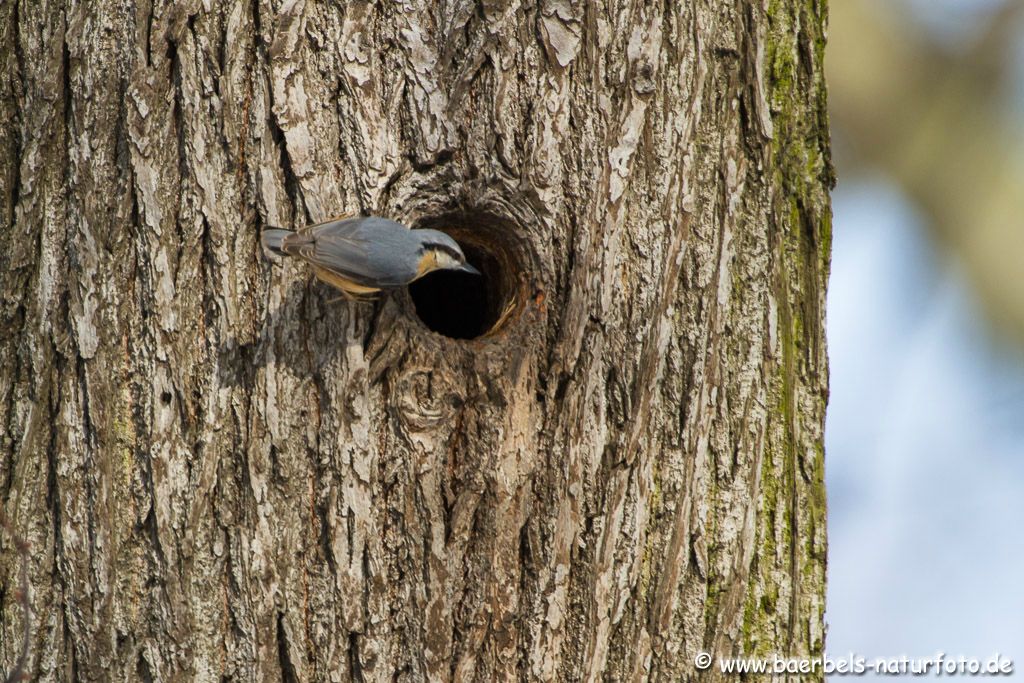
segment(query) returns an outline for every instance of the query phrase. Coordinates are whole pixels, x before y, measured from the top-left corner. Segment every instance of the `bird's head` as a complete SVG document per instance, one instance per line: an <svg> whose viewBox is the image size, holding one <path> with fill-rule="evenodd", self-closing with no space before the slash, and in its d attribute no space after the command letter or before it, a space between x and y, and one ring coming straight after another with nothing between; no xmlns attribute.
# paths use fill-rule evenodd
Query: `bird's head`
<svg viewBox="0 0 1024 683"><path fill-rule="evenodd" d="M460 246L452 237L440 231L429 229L414 230L420 238L421 252L418 270L420 276L424 275L435 270L451 270L465 272L476 275L481 275L480 271L468 263Z"/></svg>

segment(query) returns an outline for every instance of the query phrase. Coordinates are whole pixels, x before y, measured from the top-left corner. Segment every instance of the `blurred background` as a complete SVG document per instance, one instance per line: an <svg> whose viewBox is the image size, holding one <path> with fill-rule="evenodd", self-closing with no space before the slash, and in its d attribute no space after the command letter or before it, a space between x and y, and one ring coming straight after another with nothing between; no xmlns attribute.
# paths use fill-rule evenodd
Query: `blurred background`
<svg viewBox="0 0 1024 683"><path fill-rule="evenodd" d="M829 536L827 653L834 658L853 652L868 657L963 655L984 660L997 652L1015 659L1014 678L1024 678L1024 0L831 0L827 57L834 156L838 179L834 200L834 247L828 311L831 389L826 435Z"/></svg>

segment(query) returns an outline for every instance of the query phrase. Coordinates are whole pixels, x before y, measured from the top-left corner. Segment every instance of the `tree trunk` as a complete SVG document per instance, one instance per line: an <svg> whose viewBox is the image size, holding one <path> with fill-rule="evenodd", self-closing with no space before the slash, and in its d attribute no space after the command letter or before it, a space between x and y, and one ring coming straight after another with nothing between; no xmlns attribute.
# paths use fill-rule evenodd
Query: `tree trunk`
<svg viewBox="0 0 1024 683"><path fill-rule="evenodd" d="M696 653L813 655L822 653L825 549L822 429L828 387L823 322L830 243L830 165L823 79L825 0L626 2L416 0L324 3L309 0L4 0L0 20L0 202L3 236L0 257L0 495L12 531L0 539L0 667L10 671L21 650L24 601L33 615L27 673L38 680L718 680L693 665ZM485 274L481 284L439 276L366 305L345 302L297 262L271 263L258 244L264 226L297 227L351 211L450 230ZM19 600L15 533L28 543L29 598Z"/></svg>

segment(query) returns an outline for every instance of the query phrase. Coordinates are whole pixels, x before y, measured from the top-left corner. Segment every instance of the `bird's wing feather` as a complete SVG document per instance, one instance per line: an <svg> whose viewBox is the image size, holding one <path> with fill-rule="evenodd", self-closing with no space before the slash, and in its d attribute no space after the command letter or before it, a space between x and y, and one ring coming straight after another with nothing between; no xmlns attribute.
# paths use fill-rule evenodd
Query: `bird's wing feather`
<svg viewBox="0 0 1024 683"><path fill-rule="evenodd" d="M358 284L374 287L388 287L404 284L395 280L395 273L378 259L370 259L370 250L376 240L381 240L384 236L368 219L351 219L323 224L312 233L313 240L299 248L298 255L317 266L333 271Z"/></svg>
<svg viewBox="0 0 1024 683"><path fill-rule="evenodd" d="M302 234L315 232L323 229L326 227L336 223L341 223L355 219L358 219L358 213L351 212L333 217L319 223L306 225L295 230L295 232Z"/></svg>

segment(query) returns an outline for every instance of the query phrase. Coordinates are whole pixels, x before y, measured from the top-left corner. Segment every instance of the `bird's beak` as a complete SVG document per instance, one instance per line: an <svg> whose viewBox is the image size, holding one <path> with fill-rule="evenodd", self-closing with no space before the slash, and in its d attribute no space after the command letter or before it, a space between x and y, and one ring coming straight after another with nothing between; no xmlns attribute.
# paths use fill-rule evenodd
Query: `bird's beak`
<svg viewBox="0 0 1024 683"><path fill-rule="evenodd" d="M483 274L477 269L466 261L458 266L455 270L457 270L479 276Z"/></svg>

